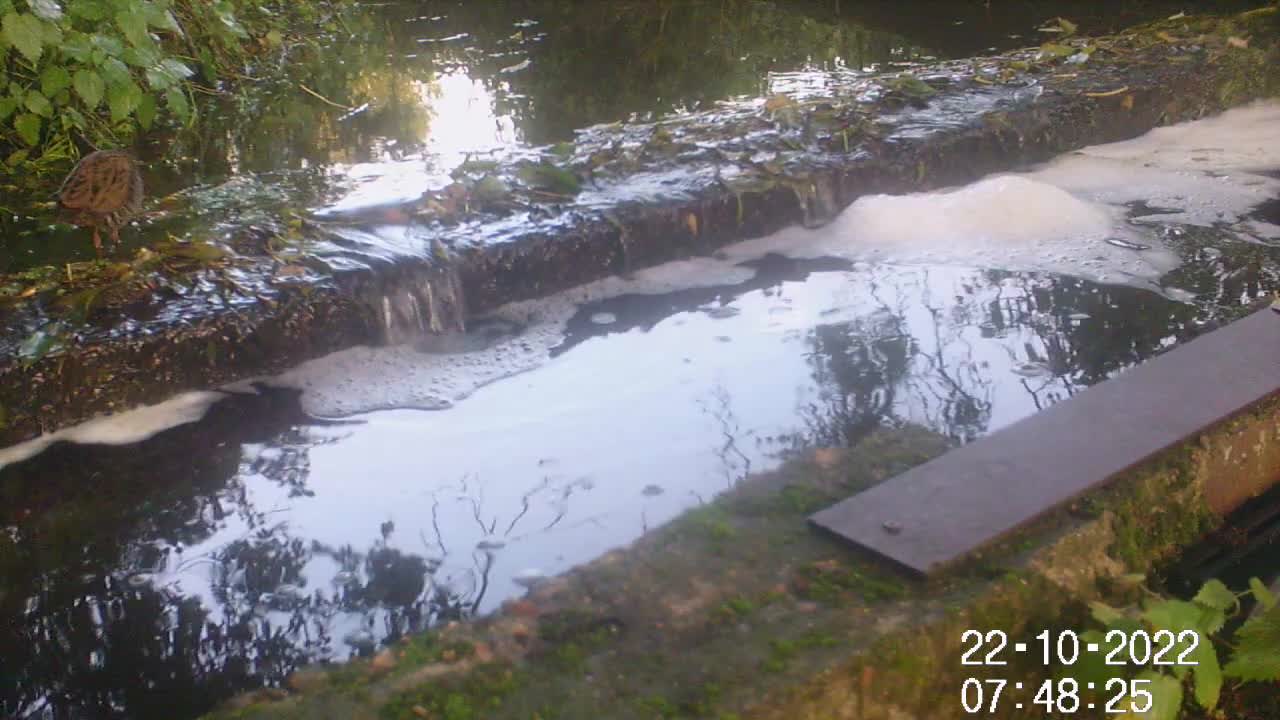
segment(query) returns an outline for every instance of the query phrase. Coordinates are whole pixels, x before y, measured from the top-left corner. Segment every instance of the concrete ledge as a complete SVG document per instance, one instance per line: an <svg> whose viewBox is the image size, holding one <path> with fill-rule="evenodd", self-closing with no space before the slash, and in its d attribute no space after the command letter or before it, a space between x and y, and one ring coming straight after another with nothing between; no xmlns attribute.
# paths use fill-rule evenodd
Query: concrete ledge
<svg viewBox="0 0 1280 720"><path fill-rule="evenodd" d="M1004 429L813 515L810 520L817 526L918 574L929 575L948 565L1164 451L1280 394L1280 314L1264 309L1240 321L1196 339ZM1210 457L1205 491L1215 512L1225 513L1244 501L1259 484L1270 484L1280 475L1280 454L1266 446L1264 438L1252 454L1254 464L1243 473L1241 449L1229 444L1220 457Z"/></svg>

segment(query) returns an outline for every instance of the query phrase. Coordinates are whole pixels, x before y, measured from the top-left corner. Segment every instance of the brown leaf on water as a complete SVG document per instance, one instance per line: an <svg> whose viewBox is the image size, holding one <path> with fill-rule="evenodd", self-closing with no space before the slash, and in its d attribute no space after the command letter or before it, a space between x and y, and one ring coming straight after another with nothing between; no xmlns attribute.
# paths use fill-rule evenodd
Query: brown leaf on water
<svg viewBox="0 0 1280 720"><path fill-rule="evenodd" d="M1122 99L1121 105L1124 110L1132 110L1134 106L1134 100L1133 95L1127 95Z"/></svg>
<svg viewBox="0 0 1280 720"><path fill-rule="evenodd" d="M699 233L699 224L697 215L691 212L686 214L684 220L686 227L692 236L697 237Z"/></svg>

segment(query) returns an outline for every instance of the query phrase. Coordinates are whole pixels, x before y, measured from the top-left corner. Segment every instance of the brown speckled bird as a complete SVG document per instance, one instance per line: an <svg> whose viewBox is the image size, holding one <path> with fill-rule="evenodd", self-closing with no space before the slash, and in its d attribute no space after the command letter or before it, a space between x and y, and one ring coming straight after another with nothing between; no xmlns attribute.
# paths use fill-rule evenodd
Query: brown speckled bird
<svg viewBox="0 0 1280 720"><path fill-rule="evenodd" d="M106 227L110 232L113 243L119 241L119 228L141 209L143 194L143 184L136 162L127 152L116 150L95 151L84 157L69 174L58 193L58 208L63 220L81 227L92 227L94 245L100 255L102 250L98 227Z"/></svg>

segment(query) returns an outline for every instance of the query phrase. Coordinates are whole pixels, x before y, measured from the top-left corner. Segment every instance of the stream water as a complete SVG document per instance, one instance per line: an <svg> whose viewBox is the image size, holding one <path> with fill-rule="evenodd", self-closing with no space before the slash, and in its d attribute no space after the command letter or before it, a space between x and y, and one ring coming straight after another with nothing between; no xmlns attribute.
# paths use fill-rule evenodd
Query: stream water
<svg viewBox="0 0 1280 720"><path fill-rule="evenodd" d="M507 308L469 322L469 335L424 338L394 347L352 349L282 374L67 432L58 439L0 451L0 716L19 718L194 718L238 690L278 684L303 663L366 655L414 630L491 611L535 583L622 545L799 449L850 445L873 430L913 423L962 443L981 437L1204 332L1279 286L1280 106L1272 104L1098 148L953 191L901 198L865 198L820 230L795 229L725 249L715 257L675 263ZM358 48L381 104L353 112L339 142L311 144L302 133L272 145L245 133L223 171L275 189L287 203L361 204L412 193L471 153L506 144L555 142L585 125L689 109L723 98L796 86L812 68L853 68L1039 42L1035 27L1062 10L1048 3L1004 17L960 10L912 21L815 2L790 4L652 3L585 4L570 12L550 2L392 4L382 9L387 46ZM1097 28L1176 11L1178 3L1073 4L1076 18ZM80 253L56 240L21 265ZM203 178L171 174L172 185L225 180L208 168Z"/></svg>

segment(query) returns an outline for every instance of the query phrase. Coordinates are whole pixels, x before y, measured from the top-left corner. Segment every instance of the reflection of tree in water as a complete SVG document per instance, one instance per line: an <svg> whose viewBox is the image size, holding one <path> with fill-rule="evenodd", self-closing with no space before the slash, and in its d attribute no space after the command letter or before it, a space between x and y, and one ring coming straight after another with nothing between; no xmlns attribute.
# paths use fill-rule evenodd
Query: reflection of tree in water
<svg viewBox="0 0 1280 720"><path fill-rule="evenodd" d="M872 32L819 8L759 0L680 0L567 3L550 0L488 2L411 2L382 4L344 18L343 29L331 42L287 44L272 76L248 86L248 95L214 99L201 113L206 119L195 132L180 135L176 155L195 159L187 168L205 180L238 171L264 172L401 157L420 150L434 119L430 101L424 105L422 91L430 92L447 73L462 71L480 82L493 99L493 114L511 118L520 137L537 144L571 139L574 130L593 124L698 107L735 95L761 93L768 71L843 61L852 67L893 59L908 60L920 53L903 38L883 32ZM298 90L302 84L330 102ZM529 69L511 71L527 58Z"/></svg>
<svg viewBox="0 0 1280 720"><path fill-rule="evenodd" d="M923 269L917 274L897 272L878 274L868 285L875 310L850 321L816 327L807 338L817 397L801 409L807 428L806 444L847 445L884 424L898 422L905 406L922 415L925 424L961 443L989 433L995 387L1012 382L1024 390L1033 409L1041 409L1151 357L1200 332L1199 321L1214 314L1214 308L1171 301L1149 290L1124 286L1109 286L1064 276L989 271L969 274L955 288L937 285ZM1002 347L1016 373L993 370L976 349L979 343L992 341ZM1205 286L1206 297L1220 295L1221 279Z"/></svg>
<svg viewBox="0 0 1280 720"><path fill-rule="evenodd" d="M882 425L892 412L896 390L907 370L912 350L911 337L902 331L900 318L888 314L835 325L826 325L815 328L809 338L813 378L819 390L817 398L802 408L810 441L823 446L845 446L853 444Z"/></svg>
<svg viewBox="0 0 1280 720"><path fill-rule="evenodd" d="M0 512L0 716L68 718L170 718L195 716L237 690L278 684L317 647L325 646L325 598L300 590L300 572L311 551L299 540L286 538L282 524L270 524L273 512L251 507L239 478L241 442L276 447L280 459L258 467L293 493L306 493L307 447L330 440L298 409L296 393L271 392L226 400L213 406L203 422L177 427L129 447L60 444L30 460L0 470L0 485L7 501ZM183 551L225 529L234 517L249 528L246 535L208 556Z"/></svg>

